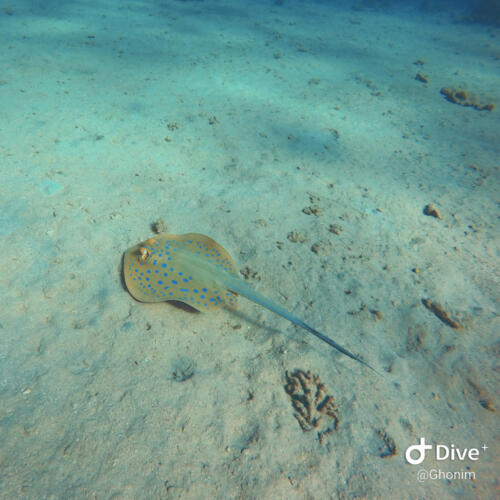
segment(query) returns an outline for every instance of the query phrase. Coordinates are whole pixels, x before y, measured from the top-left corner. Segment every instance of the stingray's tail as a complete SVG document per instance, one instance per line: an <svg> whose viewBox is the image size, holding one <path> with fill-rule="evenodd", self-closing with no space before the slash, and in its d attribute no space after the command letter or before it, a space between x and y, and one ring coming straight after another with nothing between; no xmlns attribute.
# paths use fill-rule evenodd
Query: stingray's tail
<svg viewBox="0 0 500 500"><path fill-rule="evenodd" d="M244 282L237 277L229 276L226 284L227 288L234 292L244 296L248 299L263 306L293 323L301 327L311 333L343 354L364 365L376 373L382 376L376 369L359 357L349 351L327 336L311 327L303 321L291 314L288 310L265 297L251 288Z"/></svg>

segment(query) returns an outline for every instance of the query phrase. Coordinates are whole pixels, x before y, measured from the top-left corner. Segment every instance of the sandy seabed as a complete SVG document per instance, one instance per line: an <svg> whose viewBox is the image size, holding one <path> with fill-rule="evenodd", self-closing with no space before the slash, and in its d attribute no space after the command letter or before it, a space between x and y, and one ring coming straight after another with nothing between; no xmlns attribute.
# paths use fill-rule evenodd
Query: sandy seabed
<svg viewBox="0 0 500 500"><path fill-rule="evenodd" d="M78 2L52 3L14 2L0 11L0 155L0 301L0 498L33 499L92 498L99 499L181 498L185 499L494 498L498 491L499 325L498 110L484 111L451 103L439 91L444 87L463 89L484 103L498 103L499 53L494 28L457 22L442 14L333 7L324 3L207 1L203 2ZM251 285L364 359L384 375L379 376L258 305L240 298L239 310L200 315L168 303L145 304L134 301L121 281L122 252L153 234L151 224L161 219L171 233L199 232L213 237L230 252ZM405 460L405 450L423 437L433 448L418 467ZM437 445L480 451L476 459L437 460ZM417 472L442 471L446 476L419 481ZM473 472L475 477L450 475Z"/></svg>

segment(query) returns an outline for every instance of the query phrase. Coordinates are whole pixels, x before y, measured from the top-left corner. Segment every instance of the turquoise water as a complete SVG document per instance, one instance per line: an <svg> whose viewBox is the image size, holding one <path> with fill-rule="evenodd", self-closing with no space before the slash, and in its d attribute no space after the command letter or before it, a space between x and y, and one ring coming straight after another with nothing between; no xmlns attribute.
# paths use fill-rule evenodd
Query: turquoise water
<svg viewBox="0 0 500 500"><path fill-rule="evenodd" d="M112 1L0 2L0 246L0 499L306 498L494 498L498 483L498 308L499 78L498 11L494 2L284 1ZM228 249L240 277L264 296L374 367L382 377L264 308L240 297L238 309L199 313L178 303L140 303L130 295L122 277L122 255L127 249L164 231L174 234L195 232L207 235ZM423 438L434 447L419 466L409 463L405 451ZM437 460L437 446L479 450L476 458ZM443 477L418 479L419 470L443 472ZM451 89L455 101L446 98L442 88Z"/></svg>

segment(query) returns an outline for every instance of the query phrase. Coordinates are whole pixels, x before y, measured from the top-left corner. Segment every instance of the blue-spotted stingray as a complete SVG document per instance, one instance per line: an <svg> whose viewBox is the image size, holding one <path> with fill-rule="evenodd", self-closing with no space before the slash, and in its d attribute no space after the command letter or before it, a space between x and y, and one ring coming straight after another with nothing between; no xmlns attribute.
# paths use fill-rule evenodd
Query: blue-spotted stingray
<svg viewBox="0 0 500 500"><path fill-rule="evenodd" d="M128 249L124 255L123 267L125 283L131 295L140 302L181 301L201 311L210 311L224 306L236 309L238 294L264 307L306 330L345 355L359 362L378 373L375 369L359 357L352 353L324 334L316 330L279 305L254 290L244 281L238 277L232 258L222 246L212 239L204 235L195 233L189 233L181 235L160 234Z"/></svg>

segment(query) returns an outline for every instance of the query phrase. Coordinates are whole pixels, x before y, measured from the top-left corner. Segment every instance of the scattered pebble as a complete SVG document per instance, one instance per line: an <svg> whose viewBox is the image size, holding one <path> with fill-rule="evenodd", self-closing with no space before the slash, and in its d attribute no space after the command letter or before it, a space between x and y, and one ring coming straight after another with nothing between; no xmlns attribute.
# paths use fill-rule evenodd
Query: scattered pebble
<svg viewBox="0 0 500 500"><path fill-rule="evenodd" d="M307 207L302 210L302 212L308 215L313 215L317 216L321 215L321 209L316 205L312 205L308 207Z"/></svg>
<svg viewBox="0 0 500 500"><path fill-rule="evenodd" d="M308 85L317 85L319 84L321 80L318 78L312 78L308 80Z"/></svg>
<svg viewBox="0 0 500 500"><path fill-rule="evenodd" d="M195 364L194 360L188 357L180 357L173 362L172 369L172 379L178 382L183 382L191 378L194 374L195 368Z"/></svg>
<svg viewBox="0 0 500 500"><path fill-rule="evenodd" d="M377 430L377 435L381 440L383 444L379 449L379 456L382 458L387 458L393 456L397 454L397 448L394 439L390 436L389 436L385 430Z"/></svg>
<svg viewBox="0 0 500 500"><path fill-rule="evenodd" d="M427 77L423 74L421 72L417 72L416 77L415 75L415 80L419 81L423 83L428 83L429 81L428 77Z"/></svg>
<svg viewBox="0 0 500 500"><path fill-rule="evenodd" d="M341 225L337 224L330 224L328 230L332 233L338 235L342 232L344 228Z"/></svg>
<svg viewBox="0 0 500 500"><path fill-rule="evenodd" d="M293 231L292 231L288 233L287 237L291 242L298 243L296 242L303 243L306 239L306 238L304 234L299 232Z"/></svg>
<svg viewBox="0 0 500 500"><path fill-rule="evenodd" d="M472 390L474 397L478 398L478 403L485 409L492 412L496 413L497 411L492 401L492 399L488 392L476 382L472 379L472 374L469 374L466 378L469 385Z"/></svg>
<svg viewBox="0 0 500 500"><path fill-rule="evenodd" d="M151 228L156 234L167 233L168 229L167 225L164 220L160 218L152 224Z"/></svg>
<svg viewBox="0 0 500 500"><path fill-rule="evenodd" d="M419 351L423 347L426 336L426 332L422 326L418 325L417 326L408 328L407 343L407 348L408 352Z"/></svg>
<svg viewBox="0 0 500 500"><path fill-rule="evenodd" d="M241 270L240 271L240 272L246 280L250 278L255 279L259 281L261 280L261 278L258 273L247 266Z"/></svg>
<svg viewBox="0 0 500 500"><path fill-rule="evenodd" d="M434 206L433 204L428 204L424 207L423 212L424 214L428 216L431 216L436 218L441 219L441 217L438 211Z"/></svg>
<svg viewBox="0 0 500 500"><path fill-rule="evenodd" d="M326 250L323 244L320 243L316 243L311 246L311 251L316 254L318 254L318 255L326 253Z"/></svg>

